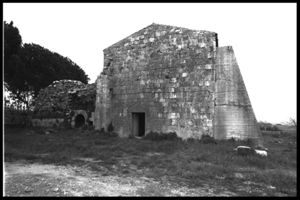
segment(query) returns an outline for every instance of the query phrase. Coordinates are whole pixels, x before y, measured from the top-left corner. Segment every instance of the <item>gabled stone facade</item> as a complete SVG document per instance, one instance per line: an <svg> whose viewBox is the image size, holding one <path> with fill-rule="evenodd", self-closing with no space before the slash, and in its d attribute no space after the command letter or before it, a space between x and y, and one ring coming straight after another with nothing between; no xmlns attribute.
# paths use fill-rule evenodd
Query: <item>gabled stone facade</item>
<svg viewBox="0 0 300 200"><path fill-rule="evenodd" d="M218 38L216 33L208 31L200 31L165 25L153 24L135 33L104 50L104 69L96 81L97 89L95 112L95 129L106 129L110 123L121 137L127 137L131 135L142 136L152 131L157 132L176 132L177 136L184 139L191 138L199 139L204 135L209 135L218 139L237 138L241 139L252 138L259 139L260 134L247 92L233 52L232 47L218 47Z"/></svg>

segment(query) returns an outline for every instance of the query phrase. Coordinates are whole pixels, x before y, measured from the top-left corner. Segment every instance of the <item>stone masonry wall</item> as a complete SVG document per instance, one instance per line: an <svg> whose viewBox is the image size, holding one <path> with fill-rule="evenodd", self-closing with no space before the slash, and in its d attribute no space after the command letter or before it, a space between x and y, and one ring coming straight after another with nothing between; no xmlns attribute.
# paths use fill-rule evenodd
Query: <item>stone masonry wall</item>
<svg viewBox="0 0 300 200"><path fill-rule="evenodd" d="M164 132L168 132L175 131L179 137L186 138L200 138L204 134L213 135L214 99L213 93L215 88L214 82L215 74L214 68L217 44L217 36L215 32L201 31L195 31L188 29L171 26L152 24L104 50L104 69L97 82L97 93L95 117L95 123L96 129L107 128L108 123L112 122L115 131L121 136L127 137L132 133L132 112L145 112L145 123L146 134L151 131Z"/></svg>
<svg viewBox="0 0 300 200"><path fill-rule="evenodd" d="M107 127L111 121L110 112L111 114L111 101L108 86L108 76L103 74L102 74L97 78L96 83L97 87L96 92L96 101L95 106L94 121L94 125L96 130L100 130L102 128L107 128Z"/></svg>

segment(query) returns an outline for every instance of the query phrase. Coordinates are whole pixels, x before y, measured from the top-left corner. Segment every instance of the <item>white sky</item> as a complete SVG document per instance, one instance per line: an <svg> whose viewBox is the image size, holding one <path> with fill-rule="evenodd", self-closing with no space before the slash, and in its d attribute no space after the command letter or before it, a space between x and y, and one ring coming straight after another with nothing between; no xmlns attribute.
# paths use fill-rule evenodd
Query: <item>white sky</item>
<svg viewBox="0 0 300 200"><path fill-rule="evenodd" d="M192 29L218 32L219 46L232 45L258 122L259 121L267 121L273 123L279 123L287 120L291 117L296 118L296 3L247 3L222 3L185 3L59 3L3 3L3 19L8 22L12 20L22 36L23 43L35 43L69 58L79 65L89 75L90 83L94 82L102 70L103 64L103 49L113 44L135 32L153 23L178 26Z"/></svg>

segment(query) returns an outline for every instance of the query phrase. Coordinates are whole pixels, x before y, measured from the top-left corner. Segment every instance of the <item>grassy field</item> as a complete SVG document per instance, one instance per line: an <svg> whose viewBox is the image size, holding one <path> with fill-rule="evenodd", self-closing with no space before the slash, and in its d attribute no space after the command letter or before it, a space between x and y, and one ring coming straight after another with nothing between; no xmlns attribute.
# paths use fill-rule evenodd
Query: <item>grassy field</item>
<svg viewBox="0 0 300 200"><path fill-rule="evenodd" d="M7 128L5 132L5 161L13 161L23 159L34 162L63 165L67 164L81 166L100 172L105 175L118 174L122 176L137 176L142 175L159 181L165 179L174 183L185 185L191 188L198 187L204 184L209 184L212 188L221 186L241 196L296 196L296 130L271 132L267 131L263 132L264 145L269 149L267 158L256 155L246 156L238 156L233 149L238 145L244 145L246 142L229 141L219 141L215 144L192 140L184 141L172 137L161 140L154 138L145 139L129 138L120 138L90 130L57 130L49 134L45 134L39 129L27 129ZM149 188L150 192L155 193L160 188Z"/></svg>

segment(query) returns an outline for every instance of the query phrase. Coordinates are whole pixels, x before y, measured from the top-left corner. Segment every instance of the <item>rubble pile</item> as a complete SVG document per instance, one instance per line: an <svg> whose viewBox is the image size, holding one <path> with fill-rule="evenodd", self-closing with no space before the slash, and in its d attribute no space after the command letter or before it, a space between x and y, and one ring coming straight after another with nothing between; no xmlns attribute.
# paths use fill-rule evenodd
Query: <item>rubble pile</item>
<svg viewBox="0 0 300 200"><path fill-rule="evenodd" d="M87 84L85 87L81 88L77 88L76 90L69 92L70 98L70 105L71 109L78 109L90 111L94 111L95 109L96 90L96 86L94 82L93 84Z"/></svg>
<svg viewBox="0 0 300 200"><path fill-rule="evenodd" d="M74 93L79 89L85 88L86 86L87 85L79 81L73 80L62 80L58 81L55 81L47 87L43 89L40 91L35 103L35 108L34 110L37 115L37 113L53 117L63 116L68 112L70 111L70 101L69 94ZM51 115L56 115L54 116Z"/></svg>

